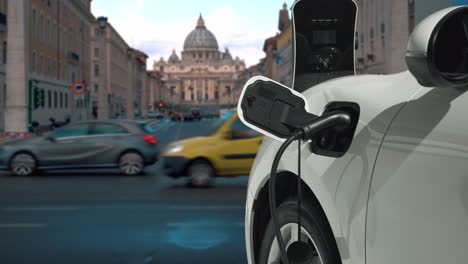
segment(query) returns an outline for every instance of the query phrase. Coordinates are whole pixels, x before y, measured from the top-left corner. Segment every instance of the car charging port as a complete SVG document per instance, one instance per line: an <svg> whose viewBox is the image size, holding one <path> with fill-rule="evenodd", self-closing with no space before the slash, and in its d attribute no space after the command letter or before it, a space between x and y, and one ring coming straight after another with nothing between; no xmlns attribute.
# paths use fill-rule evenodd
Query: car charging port
<svg viewBox="0 0 468 264"><path fill-rule="evenodd" d="M332 102L325 107L324 115L330 113L338 111L347 113L351 118L351 124L342 130L337 130L332 127L332 128L325 129L318 133L313 137L309 146L312 153L323 156L333 157L337 158L343 156L347 152L351 145L357 126L360 114L360 109L359 104L347 102Z"/></svg>

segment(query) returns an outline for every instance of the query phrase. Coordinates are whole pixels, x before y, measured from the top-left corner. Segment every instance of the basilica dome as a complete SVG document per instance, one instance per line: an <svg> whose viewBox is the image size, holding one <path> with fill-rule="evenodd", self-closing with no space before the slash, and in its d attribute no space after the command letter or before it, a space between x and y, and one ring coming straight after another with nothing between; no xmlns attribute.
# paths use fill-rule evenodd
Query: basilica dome
<svg viewBox="0 0 468 264"><path fill-rule="evenodd" d="M213 49L218 50L218 43L216 38L213 33L206 28L205 23L201 15L200 16L197 23L196 27L186 38L184 44L184 50L203 49Z"/></svg>

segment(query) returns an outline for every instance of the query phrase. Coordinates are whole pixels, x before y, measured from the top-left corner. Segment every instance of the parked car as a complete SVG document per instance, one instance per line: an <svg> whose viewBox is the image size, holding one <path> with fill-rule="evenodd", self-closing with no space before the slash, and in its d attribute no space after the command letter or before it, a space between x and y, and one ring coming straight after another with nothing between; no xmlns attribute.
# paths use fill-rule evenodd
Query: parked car
<svg viewBox="0 0 468 264"><path fill-rule="evenodd" d="M243 124L239 119L236 113L232 112L228 112L224 116L213 123L207 136L195 138L169 143L164 152L162 160L165 173L169 176L174 177L183 177L187 176L189 179L189 184L197 187L208 186L213 178L219 176L229 176L248 175L259 146L263 140L263 136Z"/></svg>
<svg viewBox="0 0 468 264"><path fill-rule="evenodd" d="M320 115L331 108L347 112L346 103L359 104L358 125L348 149L337 149L333 143L333 134L322 133L312 142L302 142L302 203L297 202L297 183L298 147L293 144L284 153L278 167L276 196L278 231L271 216L269 201L269 181L273 160L282 142L266 138L260 149L251 172L248 186L245 225L247 257L250 264L282 263L275 231L283 236L286 247L302 239L314 251L309 263L358 263L379 264L466 263L468 256L468 88L468 6L459 6L440 11L423 20L414 30L410 38L406 54L408 71L391 75L364 75L340 78L321 83L308 89L303 93L312 114ZM298 229L299 216L303 227ZM298 3L310 3L314 1L301 1ZM304 12L309 19L311 12Z"/></svg>
<svg viewBox="0 0 468 264"><path fill-rule="evenodd" d="M119 168L124 175L137 175L142 173L145 166L155 163L158 159L157 140L149 126L142 122L127 120L119 121L96 121L71 124L45 135L22 140L18 140L0 145L0 169L9 170L14 174L20 176L27 176L41 170L68 169L93 168Z"/></svg>

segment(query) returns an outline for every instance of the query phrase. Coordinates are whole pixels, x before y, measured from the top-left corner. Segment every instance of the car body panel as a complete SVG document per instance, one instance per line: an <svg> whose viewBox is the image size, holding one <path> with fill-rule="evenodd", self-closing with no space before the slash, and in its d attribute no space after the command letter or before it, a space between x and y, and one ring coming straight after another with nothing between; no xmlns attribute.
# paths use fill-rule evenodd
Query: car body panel
<svg viewBox="0 0 468 264"><path fill-rule="evenodd" d="M383 143L376 165L369 198L368 221L366 236L367 240L367 263L462 263L468 259L468 231L467 227L468 219L468 126L466 119L466 113L468 102L468 95L465 88L448 88L430 89L426 88L420 91L414 100L409 102L393 122Z"/></svg>
<svg viewBox="0 0 468 264"><path fill-rule="evenodd" d="M217 129L215 133L210 136L204 137L199 137L173 142L169 144L163 158L164 160L173 159L184 159L187 166L190 161L194 160L198 158L203 158L209 160L216 172L217 176L230 176L245 175L249 174L252 165L263 136L260 135L252 138L244 139L230 139L231 131L231 126L238 118L238 114L233 114ZM174 163L169 164L165 164L166 170L169 176L176 177L185 172L185 167L172 168ZM182 146L182 150L175 153L168 153L167 150L176 145Z"/></svg>
<svg viewBox="0 0 468 264"><path fill-rule="evenodd" d="M409 72L404 72L399 74L389 75L366 75L340 78L316 85L303 93L309 104L311 113L320 115L330 102L359 102L361 112L353 143L345 156L339 159L313 155L305 142L302 146L302 171L303 179L321 203L337 241L340 253L343 258L343 263L365 263L365 231L367 200L374 164L380 145L387 130L393 119L403 107L407 101L411 99L421 87ZM253 202L268 179L273 159L281 143L267 138L262 145L251 172L248 189L252 199L247 200ZM277 170L289 170L296 174L297 162L297 144L292 144L285 152ZM252 211L246 214L246 233L251 235ZM248 248L249 263L254 263L252 249ZM254 208L253 204L247 204L247 208Z"/></svg>

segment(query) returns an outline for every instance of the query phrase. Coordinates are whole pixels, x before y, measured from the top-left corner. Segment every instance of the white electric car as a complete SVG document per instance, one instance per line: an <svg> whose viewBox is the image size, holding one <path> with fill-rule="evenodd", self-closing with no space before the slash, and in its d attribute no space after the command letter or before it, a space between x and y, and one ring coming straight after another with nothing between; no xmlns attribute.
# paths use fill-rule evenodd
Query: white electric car
<svg viewBox="0 0 468 264"><path fill-rule="evenodd" d="M305 239L315 250L314 263L391 264L468 263L468 6L459 6L440 11L423 20L415 29L409 41L406 58L409 71L391 75L368 75L344 77L321 83L303 92L309 106L309 112L319 116L333 103L347 102L358 105L359 119L351 145L341 158L315 154L310 142L303 142L300 149L302 156L303 201L301 210L302 228L299 235L297 224L297 144L292 144L286 151L279 164L277 183L277 214L286 246L300 238ZM259 151L250 174L245 223L248 260L250 264L282 263L279 248L275 238L268 200L268 185L272 161L282 142L266 137Z"/></svg>

